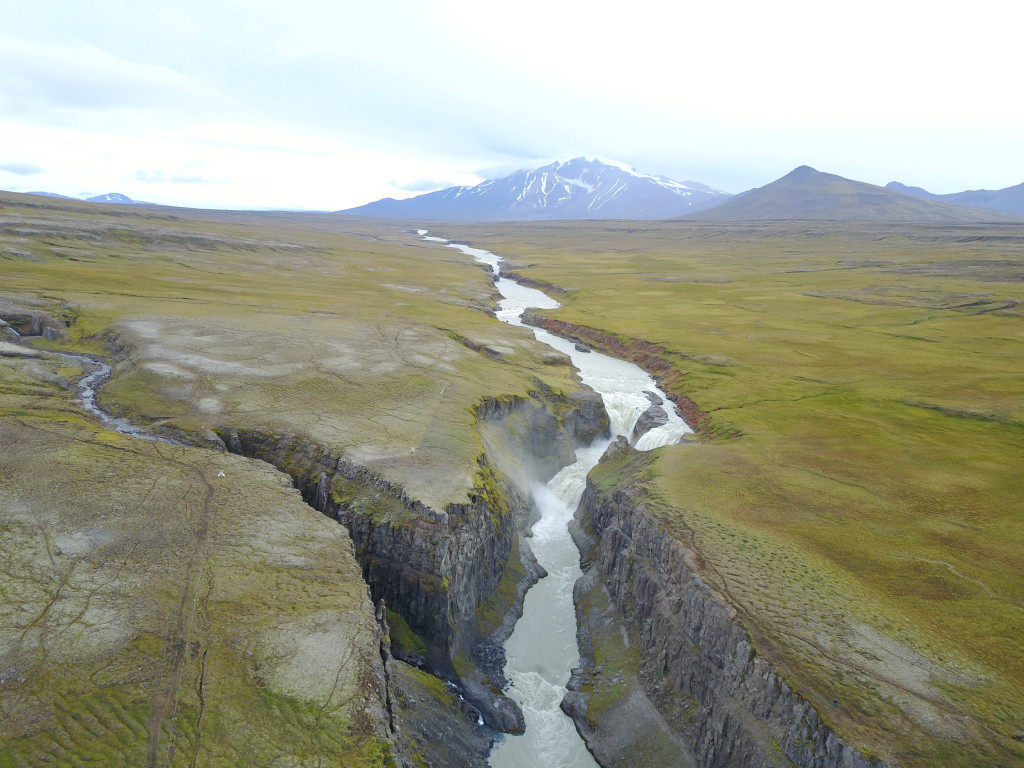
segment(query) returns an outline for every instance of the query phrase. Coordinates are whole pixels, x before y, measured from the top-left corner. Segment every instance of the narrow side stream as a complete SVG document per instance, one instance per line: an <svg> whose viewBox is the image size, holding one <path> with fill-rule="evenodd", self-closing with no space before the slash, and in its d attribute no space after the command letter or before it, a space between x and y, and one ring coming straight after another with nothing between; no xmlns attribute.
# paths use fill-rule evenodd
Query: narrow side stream
<svg viewBox="0 0 1024 768"><path fill-rule="evenodd" d="M544 485L536 485L531 492L542 519L534 526L531 545L539 562L550 573L527 593L523 613L506 645L506 675L512 684L506 693L523 707L527 731L521 736L505 736L493 748L490 759L491 768L596 768L597 764L576 731L573 721L559 709L572 669L580 664L572 590L580 575L579 554L567 528L584 490L588 472L595 466L611 440L603 440L577 452L577 459ZM574 343L538 328L530 327L537 339L570 356L584 383L601 394L610 417L612 437L630 436L639 417L652 405L652 397L662 400L669 421L639 437L634 446L642 451L677 442L691 430L649 374L633 364L597 353L577 350ZM504 322L522 327L521 316L525 308L556 308L560 304L539 290L525 287L500 276L500 258L487 251L426 236L427 230L418 230L425 240L441 242L491 266L496 286L503 297L496 316Z"/></svg>
<svg viewBox="0 0 1024 768"><path fill-rule="evenodd" d="M85 372L94 367L76 383L78 401L83 409L100 420L104 427L122 434L149 441L177 445L184 445L184 443L165 437L153 435L141 427L131 424L128 420L112 416L98 405L96 398L98 389L111 377L111 366L99 359L84 355L59 352L52 352L57 356L77 362L82 365Z"/></svg>

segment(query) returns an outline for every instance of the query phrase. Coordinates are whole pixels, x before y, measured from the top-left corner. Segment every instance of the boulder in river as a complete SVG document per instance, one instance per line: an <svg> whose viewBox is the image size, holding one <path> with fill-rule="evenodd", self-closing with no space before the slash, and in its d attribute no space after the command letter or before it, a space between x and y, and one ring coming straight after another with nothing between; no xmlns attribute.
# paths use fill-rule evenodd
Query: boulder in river
<svg viewBox="0 0 1024 768"><path fill-rule="evenodd" d="M662 406L658 405L653 405L642 413L634 426L631 437L631 442L635 442L646 433L655 428L667 424L669 419L668 414Z"/></svg>
<svg viewBox="0 0 1024 768"><path fill-rule="evenodd" d="M642 394L644 394L653 405L661 405L665 402L660 396L653 392L649 390L644 390Z"/></svg>

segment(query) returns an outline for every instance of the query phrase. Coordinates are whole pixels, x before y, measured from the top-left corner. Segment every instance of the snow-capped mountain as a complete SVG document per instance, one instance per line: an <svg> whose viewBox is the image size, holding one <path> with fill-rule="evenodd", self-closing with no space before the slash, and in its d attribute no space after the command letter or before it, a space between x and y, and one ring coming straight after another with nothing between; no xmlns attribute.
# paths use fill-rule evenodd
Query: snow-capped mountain
<svg viewBox="0 0 1024 768"><path fill-rule="evenodd" d="M127 205L149 205L150 203L134 200L124 194L114 192L86 198L87 202L94 202L120 204Z"/></svg>
<svg viewBox="0 0 1024 768"><path fill-rule="evenodd" d="M729 194L697 182L677 182L662 176L642 174L622 164L596 158L578 157L570 160L555 162L534 170L522 170L500 179L485 181L475 186L453 187L403 200L387 198L339 213L367 216L435 220L501 220L668 219L714 206L729 198Z"/></svg>

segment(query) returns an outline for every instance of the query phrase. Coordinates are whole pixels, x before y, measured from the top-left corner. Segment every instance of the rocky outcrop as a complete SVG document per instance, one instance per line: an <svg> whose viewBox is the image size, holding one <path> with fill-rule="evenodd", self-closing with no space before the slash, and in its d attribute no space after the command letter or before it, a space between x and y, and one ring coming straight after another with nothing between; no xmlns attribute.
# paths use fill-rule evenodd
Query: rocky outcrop
<svg viewBox="0 0 1024 768"><path fill-rule="evenodd" d="M668 414L663 406L664 402L659 396L652 392L647 391L643 392L651 402L651 406L641 414L634 426L631 436L631 443L635 444L638 439L651 430L668 423Z"/></svg>
<svg viewBox="0 0 1024 768"><path fill-rule="evenodd" d="M45 311L20 308L16 309L0 306L0 319L4 324L4 328L13 329L19 337L34 336L42 336L46 330L53 330L56 326L51 316Z"/></svg>
<svg viewBox="0 0 1024 768"><path fill-rule="evenodd" d="M384 695L380 704L388 724L392 758L400 768L416 768L458 765L470 768L485 768L493 739L480 725L481 712L464 698L453 684L394 657L385 603L380 601L375 613L379 629L378 640L382 664L380 675Z"/></svg>
<svg viewBox="0 0 1024 768"><path fill-rule="evenodd" d="M668 415L663 407L655 405L653 405L640 415L634 427L632 434L632 439L634 442L651 430L664 425L668 422Z"/></svg>
<svg viewBox="0 0 1024 768"><path fill-rule="evenodd" d="M716 766L800 766L808 768L879 768L883 765L845 744L820 718L818 712L780 677L773 665L757 654L734 609L701 578L699 557L669 534L645 508L638 496L627 486L603 491L589 482L578 513L581 533L578 537L591 588L602 587L633 642L637 642L635 675L638 688L670 725L674 737L689 750L688 763L702 768ZM567 706L597 754L605 753L604 764L644 765L632 759L622 763L614 745L602 740L602 715L616 709L605 702L600 713L588 712L587 691L605 672L597 662L601 648L591 650L588 666L578 671ZM581 611L583 648L600 632L595 616Z"/></svg>
<svg viewBox="0 0 1024 768"><path fill-rule="evenodd" d="M523 730L523 719L518 707L501 693L502 682L482 672L478 659L487 659L512 628L506 614L520 610L522 595L539 574L524 563L518 531L529 524L532 506L523 490L531 480L545 480L573 458L573 448L608 430L601 400L589 392L561 397L541 392L537 397L486 399L477 409L478 430L487 451L479 457L475 485L467 502L449 504L440 511L409 497L402 488L304 438L243 429L221 428L217 433L231 452L261 459L289 474L306 502L344 525L349 531L362 572L375 603L382 599L425 644L427 665L435 673L458 680L464 694L478 708L489 727L508 732Z"/></svg>
<svg viewBox="0 0 1024 768"><path fill-rule="evenodd" d="M574 448L608 435L609 421L601 397L591 390L580 390L563 395L554 393L538 382L540 388L534 398L486 398L476 407L476 428L484 445L488 461L517 488L528 489L532 483L547 481L563 467L575 461Z"/></svg>

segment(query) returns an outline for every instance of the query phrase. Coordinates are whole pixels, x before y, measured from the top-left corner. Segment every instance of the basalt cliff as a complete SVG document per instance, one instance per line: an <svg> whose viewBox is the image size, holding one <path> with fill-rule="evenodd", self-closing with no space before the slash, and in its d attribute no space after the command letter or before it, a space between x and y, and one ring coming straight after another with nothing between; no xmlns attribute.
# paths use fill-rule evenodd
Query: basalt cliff
<svg viewBox="0 0 1024 768"><path fill-rule="evenodd" d="M497 731L516 732L524 728L519 707L502 693L503 644L519 612L526 589L541 575L524 536L531 522L532 508L525 490L531 480L545 481L572 459L574 448L607 433L608 421L599 397L583 390L562 398L540 388L532 398L488 398L476 407L478 430L486 450L478 459L477 482L467 503L452 503L439 511L409 497L402 488L304 438L230 428L217 430L228 451L268 462L288 474L308 504L345 526L351 536L356 556L374 603L383 603L392 616L422 647L400 647L394 655L457 683L458 689L487 725Z"/></svg>
<svg viewBox="0 0 1024 768"><path fill-rule="evenodd" d="M583 666L575 671L563 705L603 766L767 767L844 768L883 768L884 764L855 751L822 722L818 712L794 690L756 650L735 609L701 577L701 557L671 535L645 507L642 494L625 483L602 488L589 481L577 514L574 535L581 550L585 573L575 590ZM620 438L605 455L631 450Z"/></svg>

